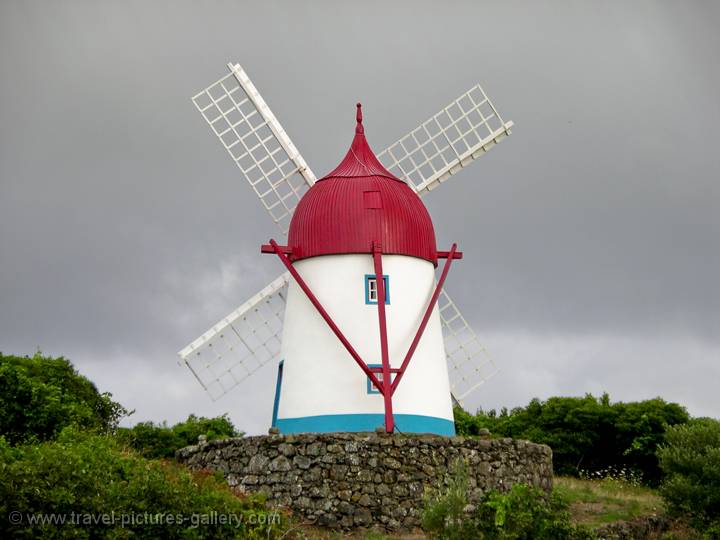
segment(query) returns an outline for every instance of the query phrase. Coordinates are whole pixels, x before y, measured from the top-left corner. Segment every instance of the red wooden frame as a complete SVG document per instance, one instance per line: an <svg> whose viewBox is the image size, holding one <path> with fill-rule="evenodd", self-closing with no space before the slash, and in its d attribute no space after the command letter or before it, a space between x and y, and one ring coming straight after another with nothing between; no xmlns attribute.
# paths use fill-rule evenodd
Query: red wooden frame
<svg viewBox="0 0 720 540"><path fill-rule="evenodd" d="M271 244L262 244L261 247L261 253L267 253L274 254L275 250ZM293 250L288 246L279 246L282 252L290 256L292 262ZM448 258L450 251L437 251L437 259L443 259ZM456 259L463 259L463 252L455 251L453 258Z"/></svg>
<svg viewBox="0 0 720 540"><path fill-rule="evenodd" d="M385 278L383 278L382 259L382 248L380 242L374 242L372 247L373 253L374 267L377 286L378 299L377 303L381 350L382 369L383 375L383 393L385 416L385 426L387 434L394 432L394 418L392 412L392 382L390 374L390 365L388 343L386 313L385 314L386 304ZM396 377L402 375L399 372Z"/></svg>
<svg viewBox="0 0 720 540"><path fill-rule="evenodd" d="M269 244L261 247L263 253L275 253L336 336L383 397L384 403L385 429L388 434L395 430L392 403L392 397L398 386L420 341L438 299L453 260L462 258L462 253L457 251L457 245L453 244L449 252L438 252L438 257L446 259L442 272L418 329L400 368L390 368L385 298L386 295L382 264L382 245L373 241L372 250L374 268L378 290L378 318L380 335L382 368L369 368L335 323L292 264L288 256L292 251L286 246L280 246L272 238ZM376 378L375 373L381 371L383 375L382 383ZM391 380L391 373L395 373L395 378Z"/></svg>

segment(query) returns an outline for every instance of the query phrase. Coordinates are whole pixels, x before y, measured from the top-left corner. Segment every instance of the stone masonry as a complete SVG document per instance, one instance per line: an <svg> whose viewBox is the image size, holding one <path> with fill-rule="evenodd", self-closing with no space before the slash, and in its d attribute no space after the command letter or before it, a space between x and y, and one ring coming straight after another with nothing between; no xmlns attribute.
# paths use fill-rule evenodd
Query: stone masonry
<svg viewBox="0 0 720 540"><path fill-rule="evenodd" d="M469 475L471 502L475 502L490 490L506 491L514 483L526 483L549 492L552 488L552 455L549 447L520 440L450 438L431 435L392 435L372 433L335 433L323 434L276 435L235 438L205 442L179 450L176 457L193 469L221 470L230 485L251 492L264 492L270 503L288 508L298 515L321 526L343 528L378 526L389 530L410 529L419 526L425 490L439 487L449 479L458 460L465 462Z"/></svg>

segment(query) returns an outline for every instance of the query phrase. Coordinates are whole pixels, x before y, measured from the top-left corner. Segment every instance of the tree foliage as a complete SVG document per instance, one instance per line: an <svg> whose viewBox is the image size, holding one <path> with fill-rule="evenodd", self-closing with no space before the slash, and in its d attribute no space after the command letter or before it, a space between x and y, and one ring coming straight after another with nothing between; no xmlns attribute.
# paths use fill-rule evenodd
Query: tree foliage
<svg viewBox="0 0 720 540"><path fill-rule="evenodd" d="M658 450L661 468L666 475L661 488L661 493L666 500L671 511L679 516L691 516L697 525L710 530L712 538L720 538L720 421L708 418L693 419L689 424L670 427L665 436L665 443Z"/></svg>
<svg viewBox="0 0 720 540"><path fill-rule="evenodd" d="M607 394L597 398L589 394L584 397L554 397L544 401L534 399L525 407L519 407L509 411L502 409L499 414L494 410L487 412L479 411L474 416L460 409L455 410L456 429L459 435L477 435L480 428L487 428L495 435L524 439L549 445L552 449L555 473L563 475L579 475L581 471L619 471L625 469L638 471L648 484L657 484L661 476L656 455L657 446L661 443L667 426L687 423L689 419L687 411L678 404L666 402L660 398L631 403L611 402Z"/></svg>
<svg viewBox="0 0 720 540"><path fill-rule="evenodd" d="M242 436L242 432L237 431L227 415L212 418L198 417L190 415L187 420L169 427L166 423L158 424L150 422L137 423L133 428L118 428L117 435L119 439L146 457L157 458L168 458L173 457L178 449L197 443L200 435L206 436L207 440L229 437Z"/></svg>
<svg viewBox="0 0 720 540"><path fill-rule="evenodd" d="M92 382L78 373L69 361L62 357L56 358L46 357L38 353L31 357L7 356L0 354L0 434L11 444L45 441L54 439L64 427L74 425L104 433L110 432L116 428L120 419L129 412L113 400L110 393L100 393Z"/></svg>

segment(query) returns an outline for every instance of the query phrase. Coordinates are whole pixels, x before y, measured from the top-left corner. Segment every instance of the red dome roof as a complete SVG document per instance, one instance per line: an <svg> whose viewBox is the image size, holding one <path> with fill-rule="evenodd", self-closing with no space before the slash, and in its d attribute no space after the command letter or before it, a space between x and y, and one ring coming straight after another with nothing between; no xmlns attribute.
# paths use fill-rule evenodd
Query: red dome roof
<svg viewBox="0 0 720 540"><path fill-rule="evenodd" d="M333 171L316 182L300 200L290 223L288 246L292 250L291 261L322 255L357 253L372 253L373 242L380 242L383 254L397 254L418 257L438 265L434 228L428 212L418 196L410 187L387 170L378 160L368 145L364 134L360 104L358 104L356 134L347 155Z"/></svg>

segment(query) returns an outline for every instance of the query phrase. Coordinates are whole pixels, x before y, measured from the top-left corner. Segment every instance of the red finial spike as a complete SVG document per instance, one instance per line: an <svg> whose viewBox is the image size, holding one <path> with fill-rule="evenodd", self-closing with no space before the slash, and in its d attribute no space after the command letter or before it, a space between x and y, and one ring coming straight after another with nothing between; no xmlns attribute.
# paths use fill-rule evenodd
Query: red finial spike
<svg viewBox="0 0 720 540"><path fill-rule="evenodd" d="M357 119L356 133L364 133L364 131L362 123L362 107L361 103L358 102L356 106L357 106L357 110L356 121Z"/></svg>

